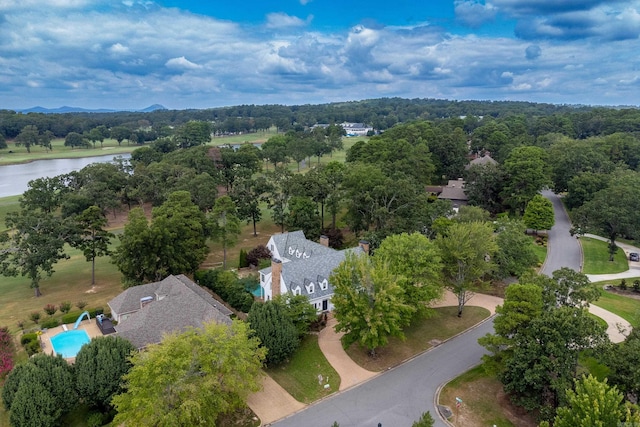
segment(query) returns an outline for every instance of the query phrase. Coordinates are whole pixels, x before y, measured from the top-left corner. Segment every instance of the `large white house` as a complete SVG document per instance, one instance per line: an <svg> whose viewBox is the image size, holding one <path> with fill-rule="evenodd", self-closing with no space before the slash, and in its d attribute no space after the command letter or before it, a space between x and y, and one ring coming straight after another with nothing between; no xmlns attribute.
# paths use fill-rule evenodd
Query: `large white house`
<svg viewBox="0 0 640 427"><path fill-rule="evenodd" d="M306 239L302 230L274 235L270 239L267 245L272 254L272 262L271 267L260 270L260 284L265 301L269 300L280 294L304 295L308 297L311 304L319 311L330 311L334 308L331 303L333 288L329 280L330 274L344 259L347 253L362 253L369 250L367 242L361 242L360 246L340 251L328 247L328 238L322 235L320 244Z"/></svg>

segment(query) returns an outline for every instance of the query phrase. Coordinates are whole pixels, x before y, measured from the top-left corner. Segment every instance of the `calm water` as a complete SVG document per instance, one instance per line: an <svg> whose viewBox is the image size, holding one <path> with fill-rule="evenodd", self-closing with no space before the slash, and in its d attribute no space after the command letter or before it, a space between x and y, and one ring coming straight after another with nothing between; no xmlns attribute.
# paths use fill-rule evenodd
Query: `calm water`
<svg viewBox="0 0 640 427"><path fill-rule="evenodd" d="M80 158L64 159L36 160L30 163L15 165L8 165L0 166L0 197L4 197L16 195L20 195L28 189L28 182L38 178L51 177L79 170L92 163L100 163L111 162L114 157L121 156L126 159L130 158L130 154L121 154L117 155L111 154L102 156Z"/></svg>

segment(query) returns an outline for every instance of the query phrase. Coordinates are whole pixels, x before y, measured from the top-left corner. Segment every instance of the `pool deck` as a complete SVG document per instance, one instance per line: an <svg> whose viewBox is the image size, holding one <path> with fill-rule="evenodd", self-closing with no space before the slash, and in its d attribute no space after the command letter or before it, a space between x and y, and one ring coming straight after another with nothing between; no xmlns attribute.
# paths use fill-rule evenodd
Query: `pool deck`
<svg viewBox="0 0 640 427"><path fill-rule="evenodd" d="M51 337L52 337L64 331L62 325L57 327L49 329L41 335L40 340L43 352L49 354L54 355L55 353L51 344ZM103 336L94 319L83 319L78 327L78 330L85 330L91 339ZM73 330L74 323L66 325L69 330ZM75 357L73 358L66 358L66 360L71 363L75 362Z"/></svg>

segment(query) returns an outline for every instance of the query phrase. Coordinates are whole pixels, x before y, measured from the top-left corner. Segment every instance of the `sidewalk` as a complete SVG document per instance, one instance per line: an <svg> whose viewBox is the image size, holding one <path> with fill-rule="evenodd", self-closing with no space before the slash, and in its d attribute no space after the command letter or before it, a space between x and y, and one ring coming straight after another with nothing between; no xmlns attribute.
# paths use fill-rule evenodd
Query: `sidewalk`
<svg viewBox="0 0 640 427"><path fill-rule="evenodd" d="M264 388L260 391L252 394L248 397L247 404L260 419L262 425L268 425L273 422L300 410L306 406L306 405L296 400L285 390L269 376L265 374L262 383Z"/></svg>

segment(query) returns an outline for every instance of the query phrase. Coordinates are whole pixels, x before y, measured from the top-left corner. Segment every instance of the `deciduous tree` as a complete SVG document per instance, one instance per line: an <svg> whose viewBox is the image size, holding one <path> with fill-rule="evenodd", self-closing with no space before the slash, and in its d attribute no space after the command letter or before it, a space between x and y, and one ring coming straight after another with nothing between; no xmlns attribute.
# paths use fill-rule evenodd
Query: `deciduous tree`
<svg viewBox="0 0 640 427"><path fill-rule="evenodd" d="M523 220L527 227L536 231L541 230L550 230L555 222L553 206L551 201L539 194L531 199L527 204L523 216Z"/></svg>
<svg viewBox="0 0 640 427"><path fill-rule="evenodd" d="M408 324L407 320L416 309L405 303L403 295L403 287L397 283L397 279L384 262L375 262L366 255L347 254L345 259L333 272L330 277L334 290L332 301L334 308L334 314L337 321L336 330L345 332L346 345L357 342L368 350L370 355L374 356L377 348L386 345L390 336L403 337L402 328Z"/></svg>
<svg viewBox="0 0 640 427"><path fill-rule="evenodd" d="M124 376L126 393L115 396L112 402L118 413L114 420L114 425L160 426L214 426L219 416L233 411L245 405L249 393L257 391L260 387L261 366L264 359L264 351L259 348L257 339L249 337L248 325L235 321L231 327L212 323L205 325L203 329L192 329L180 334L167 335L161 344L149 346L144 352L134 354L131 360L134 367Z"/></svg>
<svg viewBox="0 0 640 427"><path fill-rule="evenodd" d="M497 223L497 229L496 242L498 246L498 250L495 255L496 273L498 277L504 278L512 275L518 277L528 271L539 262L533 247L533 242L531 238L525 234L526 228L522 221L515 219L500 219Z"/></svg>
<svg viewBox="0 0 640 427"><path fill-rule="evenodd" d="M92 339L91 342L81 348L76 357L75 365L76 385L78 394L83 397L85 403L103 410L109 410L112 396L124 392L122 378L131 368L130 357L136 350L130 342L120 336L105 336Z"/></svg>
<svg viewBox="0 0 640 427"><path fill-rule="evenodd" d="M77 227L77 232L71 242L71 246L81 250L87 261L92 262L92 278L91 285L95 285L95 259L100 256L110 255L109 245L111 238L115 236L103 228L107 225L107 221L99 207L94 205L86 209L78 216L74 218Z"/></svg>
<svg viewBox="0 0 640 427"><path fill-rule="evenodd" d="M440 235L436 240L443 261L443 276L447 287L458 297L458 316L461 317L464 306L478 286L482 278L494 268L492 258L498 249L492 227L487 223L471 222L473 223L455 223L450 225L444 235Z"/></svg>
<svg viewBox="0 0 640 427"><path fill-rule="evenodd" d="M220 242L223 247L223 268L226 269L227 248L232 247L236 244L241 231L240 221L237 215L237 210L233 201L230 197L225 195L217 199L214 205L211 216L212 226L212 233L213 239Z"/></svg>
<svg viewBox="0 0 640 427"><path fill-rule="evenodd" d="M438 247L425 236L419 233L403 233L385 238L375 253L375 258L387 264L390 272L395 275L404 276L407 280L399 281L403 288L405 304L413 306L417 313L425 314L429 303L441 297L444 289L441 282L441 273L442 265Z"/></svg>

